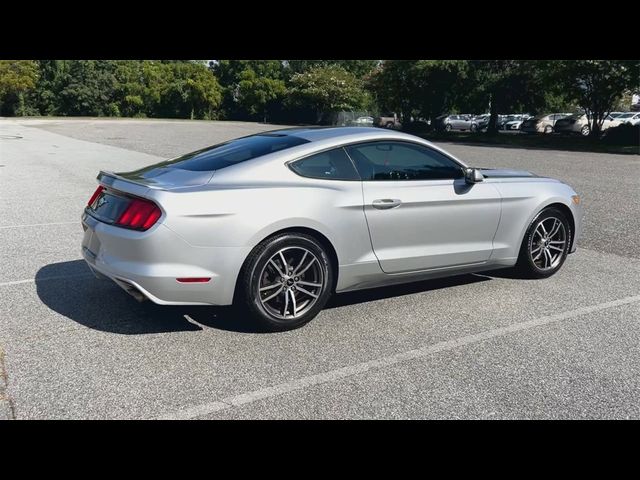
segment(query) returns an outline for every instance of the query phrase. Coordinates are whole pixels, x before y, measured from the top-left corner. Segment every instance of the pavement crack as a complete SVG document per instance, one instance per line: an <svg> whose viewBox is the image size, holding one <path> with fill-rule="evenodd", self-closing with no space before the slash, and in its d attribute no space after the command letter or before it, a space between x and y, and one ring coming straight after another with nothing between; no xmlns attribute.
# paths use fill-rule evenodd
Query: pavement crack
<svg viewBox="0 0 640 480"><path fill-rule="evenodd" d="M10 396L8 390L8 382L9 378L5 363L5 354L4 349L0 345L0 403L6 402L9 410L9 419L15 420L17 418L16 415L15 405L12 398Z"/></svg>

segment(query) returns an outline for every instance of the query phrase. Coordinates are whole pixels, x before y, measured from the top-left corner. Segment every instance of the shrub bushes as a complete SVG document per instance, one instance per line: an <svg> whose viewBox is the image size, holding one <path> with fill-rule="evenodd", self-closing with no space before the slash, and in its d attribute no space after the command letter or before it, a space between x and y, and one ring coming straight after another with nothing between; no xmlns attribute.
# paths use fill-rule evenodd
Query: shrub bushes
<svg viewBox="0 0 640 480"><path fill-rule="evenodd" d="M633 146L638 146L640 149L640 125L635 125L623 124L618 126L607 129L604 133L602 140L602 142L610 145Z"/></svg>

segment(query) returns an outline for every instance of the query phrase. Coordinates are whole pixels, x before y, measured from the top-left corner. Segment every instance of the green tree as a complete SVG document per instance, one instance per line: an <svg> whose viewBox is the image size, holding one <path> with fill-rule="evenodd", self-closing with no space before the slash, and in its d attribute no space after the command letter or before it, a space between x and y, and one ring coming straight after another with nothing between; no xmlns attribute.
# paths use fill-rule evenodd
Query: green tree
<svg viewBox="0 0 640 480"><path fill-rule="evenodd" d="M284 81L279 79L259 75L252 69L246 69L240 75L240 80L238 84L237 97L238 102L251 116L262 115L265 124L267 120L268 107L285 95L286 89Z"/></svg>
<svg viewBox="0 0 640 480"><path fill-rule="evenodd" d="M380 62L377 60L287 60L286 63L287 67L291 74L302 73L312 68L317 67L338 66L343 68L354 75L358 78L362 78L365 77L373 71Z"/></svg>
<svg viewBox="0 0 640 480"><path fill-rule="evenodd" d="M419 76L417 72L417 60L385 60L373 73L368 80L367 84L369 89L374 93L378 107L384 112L393 112L401 114L403 120L406 124L412 116L418 113L421 107L419 99Z"/></svg>
<svg viewBox="0 0 640 480"><path fill-rule="evenodd" d="M216 78L203 62L175 61L145 61L127 60L116 62L115 71L117 82L114 96L121 113L127 116L137 116L210 119L217 117L222 95L221 88Z"/></svg>
<svg viewBox="0 0 640 480"><path fill-rule="evenodd" d="M495 133L497 129L497 118L499 113L508 113L520 110L531 110L535 111L546 104L546 86L540 63L533 61L511 60L473 60L469 62L470 72L468 79L470 92L467 98L471 98L476 107L481 104L488 105L491 115L487 129L487 133Z"/></svg>
<svg viewBox="0 0 640 480"><path fill-rule="evenodd" d="M70 115L99 116L108 115L112 109L110 105L113 101L113 95L115 88L115 77L112 72L112 63L107 61L87 60L69 60L68 70L63 75L62 80L63 86L59 94L60 106L59 110L61 114Z"/></svg>
<svg viewBox="0 0 640 480"><path fill-rule="evenodd" d="M640 62L636 60L564 60L566 61L545 62L550 73L549 78L584 110L589 117L590 135L596 137L600 136L604 119L615 107L626 91L639 89L640 80Z"/></svg>
<svg viewBox="0 0 640 480"><path fill-rule="evenodd" d="M418 60L413 67L413 73L416 77L415 91L417 104L422 117L431 119L432 125L435 125L436 117L449 111L459 105L464 92L464 85L468 72L468 62L463 60Z"/></svg>
<svg viewBox="0 0 640 480"><path fill-rule="evenodd" d="M55 115L59 113L60 107L60 93L68 78L67 74L69 66L69 61L63 60L38 60L39 77L35 90L28 95L30 104L34 106L41 115Z"/></svg>
<svg viewBox="0 0 640 480"><path fill-rule="evenodd" d="M173 79L166 94L168 99L176 100L175 110L178 116L183 117L211 119L216 117L215 112L221 103L222 95L221 87L213 73L204 64L192 63L177 63L171 64L173 71Z"/></svg>
<svg viewBox="0 0 640 480"><path fill-rule="evenodd" d="M370 102L362 81L340 66L328 66L324 67L313 67L302 73L295 74L291 79L290 98L292 103L306 105L314 109L316 113L316 121L319 123L326 120L326 116L341 111L356 110L366 108Z"/></svg>
<svg viewBox="0 0 640 480"><path fill-rule="evenodd" d="M114 95L114 99L118 106L121 115L128 117L138 117L152 115L145 101L148 96L148 84L145 74L145 62L136 60L124 60L115 62L114 74L116 81Z"/></svg>
<svg viewBox="0 0 640 480"><path fill-rule="evenodd" d="M277 101L287 91L284 82L284 66L282 61L278 60L218 60L211 65L211 69L219 80L223 88L222 107L228 117L239 119L247 119L254 118L258 115L266 116L270 110L274 108ZM251 88L257 88L256 92L250 92Z"/></svg>
<svg viewBox="0 0 640 480"><path fill-rule="evenodd" d="M3 115L25 115L25 94L35 88L38 76L38 66L35 61L27 60L0 60L0 113Z"/></svg>

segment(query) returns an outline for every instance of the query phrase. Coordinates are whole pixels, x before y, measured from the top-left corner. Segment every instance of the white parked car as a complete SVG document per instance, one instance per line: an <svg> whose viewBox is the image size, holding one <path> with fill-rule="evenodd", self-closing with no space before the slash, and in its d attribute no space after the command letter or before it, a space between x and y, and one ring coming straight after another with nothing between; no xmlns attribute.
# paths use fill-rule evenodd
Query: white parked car
<svg viewBox="0 0 640 480"><path fill-rule="evenodd" d="M617 118L616 116L615 120L620 124L640 125L640 112L628 112L620 114Z"/></svg>
<svg viewBox="0 0 640 480"><path fill-rule="evenodd" d="M504 130L510 131L511 130L520 130L522 124L525 119L523 115L514 115L513 118L504 123Z"/></svg>
<svg viewBox="0 0 640 480"><path fill-rule="evenodd" d="M361 116L357 118L351 123L355 126L357 126L368 127L373 126L374 122L374 118L371 116Z"/></svg>
<svg viewBox="0 0 640 480"><path fill-rule="evenodd" d="M554 131L558 133L579 133L584 136L589 136L591 129L588 117L584 114L574 114L569 117L557 120L554 127ZM602 131L620 124L619 118L615 119L609 115L605 119L600 130Z"/></svg>
<svg viewBox="0 0 640 480"><path fill-rule="evenodd" d="M523 132L530 133L541 133L550 134L554 132L554 128L557 122L561 119L571 116L571 114L565 113L551 113L553 114L539 115L523 121L520 128Z"/></svg>

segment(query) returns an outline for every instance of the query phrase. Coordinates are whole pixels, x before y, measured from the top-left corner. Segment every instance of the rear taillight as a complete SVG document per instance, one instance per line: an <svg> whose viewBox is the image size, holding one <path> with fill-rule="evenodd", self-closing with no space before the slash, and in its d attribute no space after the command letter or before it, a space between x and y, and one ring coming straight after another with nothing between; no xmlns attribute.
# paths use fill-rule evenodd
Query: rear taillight
<svg viewBox="0 0 640 480"><path fill-rule="evenodd" d="M132 229L141 230L147 230L153 226L160 217L162 213L158 206L151 201L139 199L131 199L131 200L128 206L115 223L119 226Z"/></svg>
<svg viewBox="0 0 640 480"><path fill-rule="evenodd" d="M102 192L104 189L104 187L100 185L97 188L93 194L90 198L87 204L87 206L91 206L98 197Z"/></svg>

